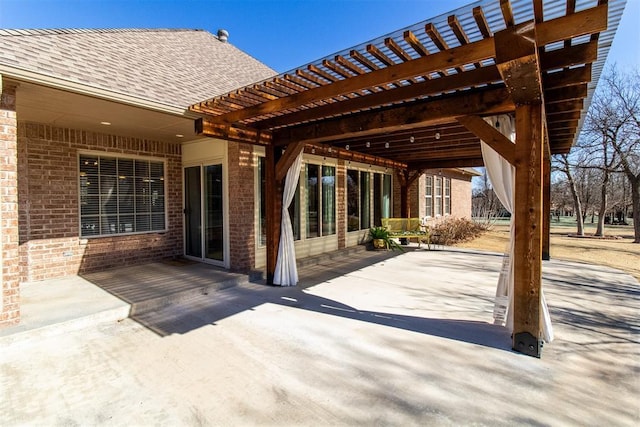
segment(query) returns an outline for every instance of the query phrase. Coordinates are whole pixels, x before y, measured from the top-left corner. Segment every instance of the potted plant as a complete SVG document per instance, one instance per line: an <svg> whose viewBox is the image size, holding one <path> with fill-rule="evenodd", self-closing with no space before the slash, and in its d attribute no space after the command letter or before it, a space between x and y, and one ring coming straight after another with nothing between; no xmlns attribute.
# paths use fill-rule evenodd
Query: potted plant
<svg viewBox="0 0 640 427"><path fill-rule="evenodd" d="M390 238L390 234L386 227L376 226L369 229L369 236L371 237L374 249L398 249L403 250L396 241Z"/></svg>

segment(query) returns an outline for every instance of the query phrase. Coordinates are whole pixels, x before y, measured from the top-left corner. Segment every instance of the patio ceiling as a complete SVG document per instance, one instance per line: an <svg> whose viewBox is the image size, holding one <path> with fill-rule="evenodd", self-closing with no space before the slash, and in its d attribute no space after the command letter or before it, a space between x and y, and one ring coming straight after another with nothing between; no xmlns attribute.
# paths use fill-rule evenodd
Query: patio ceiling
<svg viewBox="0 0 640 427"><path fill-rule="evenodd" d="M492 136L477 118L502 113L513 113L517 105L537 99L544 103L547 137L551 153L567 153L576 138L624 6L624 0L488 0L421 23L279 75L275 77L193 105L189 109L204 115L196 124L196 131L202 135L263 145L283 146L302 142L308 151L331 151L331 155L354 160L372 160L396 168L414 170L439 167L482 166L479 134L490 140ZM517 56L518 46L513 34L533 40L538 49L534 58Z"/></svg>

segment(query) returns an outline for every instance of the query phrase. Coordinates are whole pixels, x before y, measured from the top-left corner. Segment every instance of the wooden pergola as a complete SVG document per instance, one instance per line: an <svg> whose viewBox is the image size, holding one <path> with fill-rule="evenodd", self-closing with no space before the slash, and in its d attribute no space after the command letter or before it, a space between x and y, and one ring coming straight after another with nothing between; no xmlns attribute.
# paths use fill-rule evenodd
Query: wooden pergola
<svg viewBox="0 0 640 427"><path fill-rule="evenodd" d="M575 140L593 88L589 88L598 58L601 32L607 31L609 5L606 0L592 0L589 7L576 11L576 0L490 0L475 8L462 8L449 16L427 21L275 77L193 105L190 109L203 115L196 123L196 131L202 135L264 146L266 154L267 204L267 280L273 279L279 240L282 182L290 165L301 151L394 168L401 187L402 216L409 216L408 188L426 169L482 166L481 139L516 167L515 211L515 269L513 349L540 357L540 303L542 259L549 251L549 194L550 154L567 153ZM499 114L515 115L516 139L515 145L482 118Z"/></svg>

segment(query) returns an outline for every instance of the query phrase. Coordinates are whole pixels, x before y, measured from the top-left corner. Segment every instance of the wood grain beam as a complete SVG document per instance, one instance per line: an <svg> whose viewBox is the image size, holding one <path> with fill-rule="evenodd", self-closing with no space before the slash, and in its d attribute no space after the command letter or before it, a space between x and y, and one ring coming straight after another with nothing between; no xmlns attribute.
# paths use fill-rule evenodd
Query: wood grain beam
<svg viewBox="0 0 640 427"><path fill-rule="evenodd" d="M336 104L326 105L260 121L253 125L259 128L268 129L293 123L297 123L314 120L328 116L342 114L365 109L373 108L382 105L462 89L475 84L481 85L499 81L501 77L496 66L488 66L477 69L440 78L429 80L412 85L405 86L390 90L342 101Z"/></svg>
<svg viewBox="0 0 640 427"><path fill-rule="evenodd" d="M449 68L461 67L466 64L475 63L493 56L491 46L481 45L492 37L480 6L473 9L473 16L485 40L465 45L384 68L377 67L356 51L352 51L352 57L372 70L372 72L348 79L336 81L326 89L317 88L236 111L229 112L219 115L217 120L222 123L232 123L251 117L291 108L319 100L342 95L375 86L383 86L401 80L408 80L419 75L427 75L434 72L441 72ZM588 34L596 35L607 28L607 15L608 7L607 3L562 17L536 24L535 39L539 46ZM191 106L193 110L208 111L209 107L222 98L214 98ZM322 85L327 84L310 79L315 83ZM513 28L522 28L523 23ZM546 68L542 60L542 69Z"/></svg>
<svg viewBox="0 0 640 427"><path fill-rule="evenodd" d="M305 145L305 152L311 154L357 162L394 169L406 169L406 163L378 156L368 153L363 153L334 147L330 145L314 142L307 142Z"/></svg>
<svg viewBox="0 0 640 427"><path fill-rule="evenodd" d="M544 148L543 139L543 106L539 104L529 104L516 107L516 149L515 210L514 274L513 314L514 316L513 349L531 356L540 357L541 347L541 318L540 305L542 282L542 215L547 213L542 213L542 180Z"/></svg>
<svg viewBox="0 0 640 427"><path fill-rule="evenodd" d="M210 116L198 119L194 121L196 135L198 134L209 137L218 138L226 140L241 142L257 145L270 145L272 142L272 133L269 131L261 130L235 125L223 125L213 122Z"/></svg>
<svg viewBox="0 0 640 427"><path fill-rule="evenodd" d="M536 41L539 46L544 46L548 44L577 37L584 35L598 33L607 29L608 21L608 6L606 3L594 7L559 18L539 23L536 26Z"/></svg>
<svg viewBox="0 0 640 427"><path fill-rule="evenodd" d="M519 105L534 102L541 102L543 93L542 84L541 69L537 53L537 48L534 38L534 27L532 23L527 26L523 26L508 28L495 34L496 63L499 71L516 104Z"/></svg>
<svg viewBox="0 0 640 427"><path fill-rule="evenodd" d="M585 99L587 96L587 84L580 84L582 85L569 86L557 89L550 90L545 93L545 100L547 104L550 104L558 102L563 102L567 101Z"/></svg>
<svg viewBox="0 0 640 427"><path fill-rule="evenodd" d="M513 13L511 6L510 0L500 0L500 6L505 23L507 27L513 27L515 24Z"/></svg>
<svg viewBox="0 0 640 427"><path fill-rule="evenodd" d="M590 82L592 77L592 64L586 64L585 66L571 69L565 71L543 74L543 86L544 90L556 89L568 86L586 84Z"/></svg>
<svg viewBox="0 0 640 427"><path fill-rule="evenodd" d="M478 27L482 35L486 39L491 38L491 32L488 25L481 6L473 7L472 13Z"/></svg>
<svg viewBox="0 0 640 427"><path fill-rule="evenodd" d="M326 141L338 138L343 139L353 136L374 134L384 131L391 132L404 129L418 128L431 124L445 123L453 120L460 115L495 114L513 111L514 106L506 89L502 88L486 90L455 94L440 100L427 102L419 101L404 104L400 106L358 113L342 118L332 119L317 123L304 124L284 129L274 130L274 140L286 145L291 141Z"/></svg>
<svg viewBox="0 0 640 427"><path fill-rule="evenodd" d="M564 121L578 120L581 115L581 111L570 111L551 115L547 115L547 123L561 122Z"/></svg>
<svg viewBox="0 0 640 427"><path fill-rule="evenodd" d="M286 97L266 102L259 105L217 116L214 121L221 123L233 123L248 118L286 109L298 107L307 103L350 93L360 90L422 75L469 63L481 61L494 56L493 40L482 40L467 45L461 46L410 61L372 71L366 74L338 81L324 87L319 87Z"/></svg>
<svg viewBox="0 0 640 427"><path fill-rule="evenodd" d="M589 42L565 48L544 52L540 54L540 66L545 71L571 66L593 63L597 58L598 45L597 42Z"/></svg>
<svg viewBox="0 0 640 427"><path fill-rule="evenodd" d="M413 50L421 56L425 56L429 55L429 52L414 34L414 33L407 29L403 34L404 40L411 46Z"/></svg>
<svg viewBox="0 0 640 427"><path fill-rule="evenodd" d="M296 142L288 145L286 150L278 161L276 165L275 178L277 181L281 181L285 178L288 171L291 166L300 153L303 151L305 146L304 142Z"/></svg>
<svg viewBox="0 0 640 427"><path fill-rule="evenodd" d="M416 162L409 162L408 167L412 169L424 169L447 168L474 167L483 167L484 165L481 155L479 156L464 158L453 158L441 160L428 160Z"/></svg>
<svg viewBox="0 0 640 427"><path fill-rule="evenodd" d="M583 99L573 100L561 102L550 104L545 106L545 112L547 117L568 112L576 111L580 112L583 108Z"/></svg>
<svg viewBox="0 0 640 427"><path fill-rule="evenodd" d="M457 118L458 122L459 122L498 153L506 160L513 165L515 161L515 146L513 142L496 129L481 118L477 116L462 116Z"/></svg>

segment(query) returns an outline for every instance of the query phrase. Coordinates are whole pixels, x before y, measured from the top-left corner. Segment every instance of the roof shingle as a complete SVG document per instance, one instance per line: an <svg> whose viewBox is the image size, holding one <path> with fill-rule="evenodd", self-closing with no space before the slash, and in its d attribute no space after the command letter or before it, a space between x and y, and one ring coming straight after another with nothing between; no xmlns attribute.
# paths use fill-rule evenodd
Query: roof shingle
<svg viewBox="0 0 640 427"><path fill-rule="evenodd" d="M65 30L0 30L0 64L18 69L42 74L47 76L178 107L186 107L214 94L223 94L240 87L272 77L276 72L229 43L219 41L217 37L203 30L174 29L101 29L93 30L81 29Z"/></svg>

